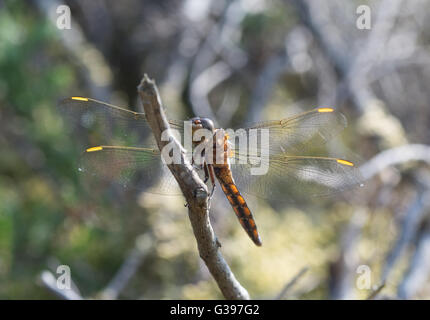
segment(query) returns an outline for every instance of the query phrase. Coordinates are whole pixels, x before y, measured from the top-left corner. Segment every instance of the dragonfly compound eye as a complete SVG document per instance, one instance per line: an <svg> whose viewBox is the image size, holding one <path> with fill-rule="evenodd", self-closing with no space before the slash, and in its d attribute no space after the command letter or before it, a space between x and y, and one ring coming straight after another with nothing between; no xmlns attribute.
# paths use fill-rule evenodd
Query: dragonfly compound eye
<svg viewBox="0 0 430 320"><path fill-rule="evenodd" d="M215 129L214 124L212 120L208 118L200 118L201 123L203 128L209 130L213 132Z"/></svg>

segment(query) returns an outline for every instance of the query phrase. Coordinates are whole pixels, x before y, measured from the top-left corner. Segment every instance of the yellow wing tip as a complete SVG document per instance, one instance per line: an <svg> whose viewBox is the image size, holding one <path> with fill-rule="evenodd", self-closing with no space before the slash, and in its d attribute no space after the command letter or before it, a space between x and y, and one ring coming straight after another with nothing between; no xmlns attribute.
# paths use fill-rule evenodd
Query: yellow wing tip
<svg viewBox="0 0 430 320"><path fill-rule="evenodd" d="M318 108L318 112L323 113L330 112L334 112L334 109L332 108L325 107L321 108Z"/></svg>
<svg viewBox="0 0 430 320"><path fill-rule="evenodd" d="M93 147L86 149L86 152L92 152L99 151L103 150L103 147L101 146L96 146L98 147Z"/></svg>
<svg viewBox="0 0 430 320"><path fill-rule="evenodd" d="M353 167L354 165L355 164L351 162L346 160L340 159L336 159L337 163Z"/></svg>
<svg viewBox="0 0 430 320"><path fill-rule="evenodd" d="M84 101L88 101L90 99L83 97L71 97L72 100Z"/></svg>

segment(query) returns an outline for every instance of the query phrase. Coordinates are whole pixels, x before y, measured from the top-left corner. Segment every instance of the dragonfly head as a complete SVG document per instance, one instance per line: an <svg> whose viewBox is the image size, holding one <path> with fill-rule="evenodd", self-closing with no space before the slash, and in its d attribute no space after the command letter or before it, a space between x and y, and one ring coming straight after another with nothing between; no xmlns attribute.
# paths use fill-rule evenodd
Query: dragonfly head
<svg viewBox="0 0 430 320"><path fill-rule="evenodd" d="M193 130L202 129L206 129L212 132L213 132L215 131L215 127L213 122L211 119L207 118L205 118L195 117L191 119Z"/></svg>

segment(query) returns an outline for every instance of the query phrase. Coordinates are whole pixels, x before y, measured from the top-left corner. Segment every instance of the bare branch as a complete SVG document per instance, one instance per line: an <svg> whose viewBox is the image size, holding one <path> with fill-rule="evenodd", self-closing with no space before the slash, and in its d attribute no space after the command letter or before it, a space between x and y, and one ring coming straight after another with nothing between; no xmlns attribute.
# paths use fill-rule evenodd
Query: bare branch
<svg viewBox="0 0 430 320"><path fill-rule="evenodd" d="M287 71L289 64L289 60L285 49L275 53L269 58L262 71L258 76L256 85L253 91L248 110L247 122L255 122L261 119L261 115L264 106L265 106L276 83L283 72Z"/></svg>
<svg viewBox="0 0 430 320"><path fill-rule="evenodd" d="M214 114L211 107L208 97L209 93L218 85L229 77L231 76L232 72L231 68L227 64L221 61L212 65L200 73L192 83L190 90L190 98L194 105L199 107L199 115L207 117L214 119Z"/></svg>
<svg viewBox="0 0 430 320"><path fill-rule="evenodd" d="M382 290L385 286L385 283L381 283L367 298L367 300L372 300L376 298L376 297Z"/></svg>
<svg viewBox="0 0 430 320"><path fill-rule="evenodd" d="M40 278L39 279L41 282L43 286L44 286L59 298L65 300L83 300L83 297L81 295L71 288L72 289L64 289L58 288L57 284L57 280L53 274L50 271L46 270L40 274Z"/></svg>
<svg viewBox="0 0 430 320"><path fill-rule="evenodd" d="M388 167L391 166L405 163L409 161L423 161L430 164L430 146L419 144L410 144L386 150L381 152L360 167L362 174L365 179L369 179Z"/></svg>
<svg viewBox="0 0 430 320"><path fill-rule="evenodd" d="M304 267L288 282L277 296L275 299L278 300L280 300L284 298L288 292L297 282L308 270L309 269L308 267Z"/></svg>
<svg viewBox="0 0 430 320"><path fill-rule="evenodd" d="M135 275L142 263L152 245L152 240L149 235L142 235L137 238L135 247L130 252L118 271L113 278L106 287L106 288L102 290L100 296L104 299L117 299L119 295L123 290L129 282L131 278Z"/></svg>
<svg viewBox="0 0 430 320"><path fill-rule="evenodd" d="M213 24L207 34L200 34L202 41L200 48L195 57L190 69L190 89L189 96L193 111L197 115L208 117L215 121L214 113L208 98L209 93L218 85L230 77L234 71L244 66L247 60L247 56L231 39L231 31L234 30L234 37L239 37L236 33L242 20L246 15L241 5L235 1L231 1L218 4L221 8L218 19ZM195 30L200 33L200 25ZM218 62L217 58L222 58Z"/></svg>
<svg viewBox="0 0 430 320"><path fill-rule="evenodd" d="M249 294L240 284L237 280L224 259L219 250L219 245L209 220L208 199L208 194L207 187L199 177L187 159L183 148L170 132L168 122L162 108L161 99L154 81L150 79L145 75L138 87L138 91L146 114L147 120L150 125L160 150L170 142L175 152L180 150L181 164L169 164L168 167L177 181L186 199L188 206L190 220L197 243L200 256L203 260L217 283L224 297L228 299L249 299ZM162 141L161 137L163 132L164 136Z"/></svg>
<svg viewBox="0 0 430 320"><path fill-rule="evenodd" d="M421 233L416 245L416 249L413 255L411 264L402 282L399 286L398 291L398 297L401 299L409 299L414 298L417 293L426 285L429 273L430 267L430 227L427 221L427 225Z"/></svg>
<svg viewBox="0 0 430 320"><path fill-rule="evenodd" d="M348 225L342 231L340 242L340 253L338 259L331 265L330 276L330 295L331 299L352 299L354 296L354 291L351 280L356 273L356 268L359 263L359 256L357 247L362 234L363 229L368 219L369 213L365 208L357 208Z"/></svg>
<svg viewBox="0 0 430 320"><path fill-rule="evenodd" d="M411 243L419 227L420 223L427 212L429 207L429 192L426 190L418 190L414 200L407 209L406 215L401 223L401 230L399 236L390 252L389 252L382 270L382 282L386 282L390 274L396 263L404 251L407 245Z"/></svg>
<svg viewBox="0 0 430 320"><path fill-rule="evenodd" d="M79 73L84 82L84 86L91 92L91 95L101 98L110 96L110 88L113 78L112 70L102 54L96 48L86 37L84 32L79 24L73 23L72 28L66 32L62 32L59 29L57 33L60 42L67 51L67 52L73 59L78 68ZM57 18L56 12L56 8L64 2L56 0L43 1L38 0L34 2L41 14L47 16L54 24ZM81 11L85 14L85 10Z"/></svg>

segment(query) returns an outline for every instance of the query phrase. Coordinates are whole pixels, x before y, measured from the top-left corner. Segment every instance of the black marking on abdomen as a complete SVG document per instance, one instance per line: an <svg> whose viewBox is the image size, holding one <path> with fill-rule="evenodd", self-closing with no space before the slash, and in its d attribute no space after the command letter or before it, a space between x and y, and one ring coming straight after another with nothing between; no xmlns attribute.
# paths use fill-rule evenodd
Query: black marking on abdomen
<svg viewBox="0 0 430 320"><path fill-rule="evenodd" d="M220 177L219 180L222 189L235 212L235 213L238 218L240 223L249 236L257 246L261 246L262 244L260 237L258 233L255 221L251 212L245 200L237 188L234 183L225 183Z"/></svg>

